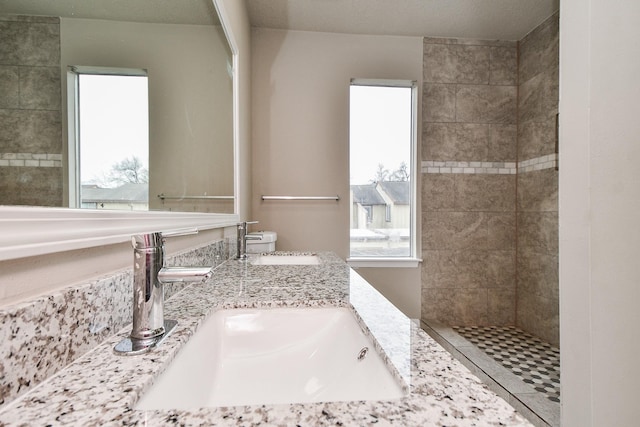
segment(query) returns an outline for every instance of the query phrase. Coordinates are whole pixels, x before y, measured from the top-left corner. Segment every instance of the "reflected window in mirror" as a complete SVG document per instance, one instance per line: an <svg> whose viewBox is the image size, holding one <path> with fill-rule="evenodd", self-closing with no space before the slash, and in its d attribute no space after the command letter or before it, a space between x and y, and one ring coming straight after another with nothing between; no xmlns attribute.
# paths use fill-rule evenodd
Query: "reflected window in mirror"
<svg viewBox="0 0 640 427"><path fill-rule="evenodd" d="M174 11L173 2L158 3L154 0L139 0L149 6L125 11L116 3L106 2L97 10L94 3L77 0L66 2L40 2L41 8L35 10L22 0L5 0L0 15L0 38L7 46L7 54L16 61L7 64L16 73L0 73L0 86L7 89L8 96L0 99L0 197L2 204L66 207L81 207L68 178L75 168L76 158L70 158L69 139L74 130L68 128L68 115L74 114L69 96L67 72L74 65L91 65L113 68L146 69L149 76L149 210L189 212L231 213L235 211L234 106L234 72L232 52L212 1L190 1L179 9L185 14L167 13L167 7ZM19 37L27 33L34 37Z"/></svg>
<svg viewBox="0 0 640 427"><path fill-rule="evenodd" d="M70 72L71 92L69 98L74 109L73 114L69 114L71 131L69 152L77 163L70 176L70 199L72 206L90 209L148 210L149 180L149 145L148 78L144 70L118 70L99 68L92 69L73 67Z"/></svg>

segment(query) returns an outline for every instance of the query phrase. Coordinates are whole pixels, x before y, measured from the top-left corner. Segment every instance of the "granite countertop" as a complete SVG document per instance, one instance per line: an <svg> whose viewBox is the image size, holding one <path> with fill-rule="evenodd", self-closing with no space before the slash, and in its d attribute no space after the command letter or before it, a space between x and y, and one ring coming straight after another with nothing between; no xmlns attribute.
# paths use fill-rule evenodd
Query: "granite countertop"
<svg viewBox="0 0 640 427"><path fill-rule="evenodd" d="M322 265L286 266L252 265L248 262L228 261L218 267L208 282L189 286L166 301L165 318L178 320L178 328L158 347L144 355L129 357L115 355L112 349L129 332L128 328L113 336L10 404L0 414L0 425L83 425L233 425L244 426L267 425L289 426L356 425L445 426L527 426L532 425L502 399L492 392L462 365L341 260L331 253L318 253ZM142 394L149 388L207 316L218 309L242 307L296 307L335 306L351 307L373 338L376 348L401 380L408 385L408 395L398 400L338 402L206 408L195 410L140 411L132 408Z"/></svg>

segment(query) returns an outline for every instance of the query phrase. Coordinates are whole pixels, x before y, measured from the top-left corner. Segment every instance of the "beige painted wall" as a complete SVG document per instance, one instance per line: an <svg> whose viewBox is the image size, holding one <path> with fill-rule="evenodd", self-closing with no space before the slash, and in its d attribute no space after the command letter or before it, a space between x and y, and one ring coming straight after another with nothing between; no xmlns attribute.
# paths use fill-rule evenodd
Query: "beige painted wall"
<svg viewBox="0 0 640 427"><path fill-rule="evenodd" d="M351 78L422 80L422 37L369 36L288 31L253 28L252 34L252 193L253 219L261 222L254 229L274 230L278 233L277 248L283 250L331 250L346 260L349 249L349 138L349 84ZM386 297L404 302L399 307L412 317L419 317L419 311L420 287L418 269L387 269L359 270L373 285L386 290ZM340 195L340 202L279 201L261 201L261 195L314 196Z"/></svg>
<svg viewBox="0 0 640 427"><path fill-rule="evenodd" d="M203 201L168 201L163 204L156 196L161 193L172 196L233 195L233 133L232 82L227 70L231 59L221 27L208 26L155 24L62 18L61 23L61 65L63 76L63 105L66 105L66 69L72 65L146 69L149 77L149 179L150 209L233 213L233 202ZM63 111L63 134L65 141L67 136L66 111Z"/></svg>
<svg viewBox="0 0 640 427"><path fill-rule="evenodd" d="M640 228L638 224L638 212L640 208L640 156L638 111L640 58L636 53L640 30L637 23L640 12L640 2L612 2L605 0L562 0L560 4L560 109L559 221L560 239L560 332L562 376L562 425L566 427L583 426L638 426L638 398L637 387L640 377L638 326L640 322L640 262Z"/></svg>

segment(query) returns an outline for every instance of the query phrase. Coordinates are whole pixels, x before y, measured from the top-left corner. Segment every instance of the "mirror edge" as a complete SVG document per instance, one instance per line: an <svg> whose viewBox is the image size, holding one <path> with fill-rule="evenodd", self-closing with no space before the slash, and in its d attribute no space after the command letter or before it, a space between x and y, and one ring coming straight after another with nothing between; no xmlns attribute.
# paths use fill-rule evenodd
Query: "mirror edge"
<svg viewBox="0 0 640 427"><path fill-rule="evenodd" d="M132 234L150 232L173 230L183 228L195 228L203 230L233 226L239 221L239 162L238 158L239 140L237 54L237 44L229 25L228 16L222 0L212 0L231 49L233 61L233 133L234 155L234 214L181 213L160 211L139 212L119 211L93 211L78 209L19 206L0 206L0 233L3 237L0 243L0 261L2 261L125 242L129 241Z"/></svg>
<svg viewBox="0 0 640 427"><path fill-rule="evenodd" d="M240 143L240 127L239 92L238 59L238 47L236 39L231 28L229 15L225 7L224 0L212 0L215 9L222 27L231 51L232 57L232 77L233 91L232 95L233 109L233 159L234 163L233 167L234 177L234 210L235 214L241 213L240 199L240 161L239 157Z"/></svg>
<svg viewBox="0 0 640 427"><path fill-rule="evenodd" d="M155 211L150 212L120 211L88 211L59 208L47 208L0 206L0 232L4 238L0 248L0 261L93 247L130 241L131 235L141 233L176 230L186 228L204 230L233 226L240 220L238 214L218 214L182 213Z"/></svg>

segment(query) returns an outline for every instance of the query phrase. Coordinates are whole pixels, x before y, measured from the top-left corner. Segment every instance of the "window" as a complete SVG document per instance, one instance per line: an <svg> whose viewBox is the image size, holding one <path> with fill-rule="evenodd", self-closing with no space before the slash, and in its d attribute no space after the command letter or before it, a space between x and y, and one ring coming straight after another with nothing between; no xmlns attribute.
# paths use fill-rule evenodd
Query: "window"
<svg viewBox="0 0 640 427"><path fill-rule="evenodd" d="M417 97L416 83L412 81L361 80L353 79L350 88L350 190L351 195L350 252L350 263L380 260L389 261L416 260L415 226L416 222L415 208L416 192L415 176Z"/></svg>
<svg viewBox="0 0 640 427"><path fill-rule="evenodd" d="M69 152L70 164L69 200L72 207L95 209L148 210L149 155L148 140L148 81L145 70L125 70L117 69L77 67L69 72L70 124Z"/></svg>

